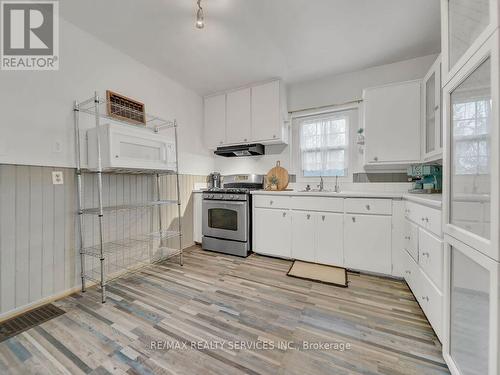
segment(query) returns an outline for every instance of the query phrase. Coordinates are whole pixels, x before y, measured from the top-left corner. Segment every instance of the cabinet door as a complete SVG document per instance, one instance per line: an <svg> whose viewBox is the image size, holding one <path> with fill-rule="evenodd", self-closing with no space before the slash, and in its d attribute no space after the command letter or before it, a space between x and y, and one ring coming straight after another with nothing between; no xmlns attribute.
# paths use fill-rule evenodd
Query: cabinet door
<svg viewBox="0 0 500 375"><path fill-rule="evenodd" d="M254 224L253 226L255 242L253 246L253 251L257 253L286 258L291 258L291 222L289 212L285 210L256 208L254 211Z"/></svg>
<svg viewBox="0 0 500 375"><path fill-rule="evenodd" d="M391 274L391 216L367 215L354 215L346 214L344 224L344 252L345 266L349 268L385 274Z"/></svg>
<svg viewBox="0 0 500 375"><path fill-rule="evenodd" d="M421 81L413 81L366 89L364 93L365 150L365 164L387 164L420 161L420 149L421 143L420 139L421 97Z"/></svg>
<svg viewBox="0 0 500 375"><path fill-rule="evenodd" d="M339 266L344 266L343 251L343 214L323 213L318 213L316 223L316 246L315 261L318 263Z"/></svg>
<svg viewBox="0 0 500 375"><path fill-rule="evenodd" d="M251 131L251 100L250 96L251 90L249 88L231 92L227 94L227 120L226 129L227 143L231 144L234 143L244 143L249 142Z"/></svg>
<svg viewBox="0 0 500 375"><path fill-rule="evenodd" d="M292 216L292 258L311 262L315 262L315 226L316 218L313 213L304 211L293 211Z"/></svg>
<svg viewBox="0 0 500 375"><path fill-rule="evenodd" d="M423 130L424 160L427 161L434 160L440 158L442 154L442 127L440 119L441 117L441 77L441 59L439 57L428 72L424 79L423 90L424 97L423 116Z"/></svg>
<svg viewBox="0 0 500 375"><path fill-rule="evenodd" d="M260 141L277 139L281 138L281 126L282 128L280 110L280 84L278 80L261 85L252 88L252 140L256 142Z"/></svg>
<svg viewBox="0 0 500 375"><path fill-rule="evenodd" d="M495 114L495 108L498 103L494 88L498 88L497 73L492 77L492 70L498 70L496 58L490 57L489 44L494 45L493 55L497 49L498 38L496 36L491 42L484 45L484 52L470 60L464 68L463 76L453 78L446 90L449 101L449 132L449 145L450 154L447 172L449 179L449 224L445 227L448 233L469 245L481 251L495 259L499 260L498 241L498 231L485 230L491 223L492 215L489 209L484 210L484 206L490 206L498 212L498 202L496 193L492 190L492 186L497 188L498 172L498 135L498 119ZM469 221L464 221L463 205L465 200L468 206L465 218L472 218L475 212L485 212L479 225L470 225Z"/></svg>
<svg viewBox="0 0 500 375"><path fill-rule="evenodd" d="M193 193L193 241L198 243L202 243L202 193Z"/></svg>
<svg viewBox="0 0 500 375"><path fill-rule="evenodd" d="M204 128L205 134L205 140L207 147L213 149L223 145L226 141L226 94L216 96L206 97L204 101L204 118L205 124Z"/></svg>

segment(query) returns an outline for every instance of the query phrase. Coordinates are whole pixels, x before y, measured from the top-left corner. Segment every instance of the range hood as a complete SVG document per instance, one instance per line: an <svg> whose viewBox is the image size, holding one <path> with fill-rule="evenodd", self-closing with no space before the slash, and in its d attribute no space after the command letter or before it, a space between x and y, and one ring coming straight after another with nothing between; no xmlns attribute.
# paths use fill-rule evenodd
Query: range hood
<svg viewBox="0 0 500 375"><path fill-rule="evenodd" d="M235 157L254 156L265 155L265 149L264 145L260 144L248 144L246 145L238 145L222 147L218 147L214 153L216 155L226 157Z"/></svg>

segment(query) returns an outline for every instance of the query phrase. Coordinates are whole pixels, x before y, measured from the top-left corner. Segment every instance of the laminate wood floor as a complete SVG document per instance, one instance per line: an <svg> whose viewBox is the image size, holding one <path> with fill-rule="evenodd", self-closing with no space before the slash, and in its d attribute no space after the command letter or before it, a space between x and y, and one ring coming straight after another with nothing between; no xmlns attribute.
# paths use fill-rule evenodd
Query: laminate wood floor
<svg viewBox="0 0 500 375"><path fill-rule="evenodd" d="M193 247L185 252L185 265L181 267L172 260L112 282L106 304L101 304L99 291L93 287L84 294L76 294L55 303L67 313L0 344L0 374L298 374L438 374L449 373L441 355L441 345L407 286L404 282L371 276L349 273L349 288L341 288L285 276L291 262L255 255L245 259L208 252Z"/></svg>

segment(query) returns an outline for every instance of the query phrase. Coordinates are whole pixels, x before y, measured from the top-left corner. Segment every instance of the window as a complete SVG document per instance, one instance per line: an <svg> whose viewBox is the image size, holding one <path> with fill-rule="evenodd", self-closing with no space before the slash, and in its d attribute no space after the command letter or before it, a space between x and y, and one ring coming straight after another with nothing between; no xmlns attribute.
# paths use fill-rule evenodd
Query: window
<svg viewBox="0 0 500 375"><path fill-rule="evenodd" d="M455 160L455 174L460 175L469 175L488 174L490 169L489 164L489 154L490 150L489 139L489 129L491 106L491 101L487 98L478 98L472 101L453 103L453 112Z"/></svg>
<svg viewBox="0 0 500 375"><path fill-rule="evenodd" d="M338 113L319 116L303 118L299 123L299 131L301 164L302 174L304 177L325 176L347 176L348 172L349 117L346 114Z"/></svg>

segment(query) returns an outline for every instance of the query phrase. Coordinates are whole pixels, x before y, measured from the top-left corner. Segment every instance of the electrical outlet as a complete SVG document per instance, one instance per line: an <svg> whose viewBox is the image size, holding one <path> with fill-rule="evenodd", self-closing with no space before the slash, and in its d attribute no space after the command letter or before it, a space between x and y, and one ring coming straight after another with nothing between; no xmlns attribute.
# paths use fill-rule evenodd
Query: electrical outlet
<svg viewBox="0 0 500 375"><path fill-rule="evenodd" d="M62 171L53 171L52 174L52 181L54 185L60 185L64 184L63 173Z"/></svg>

